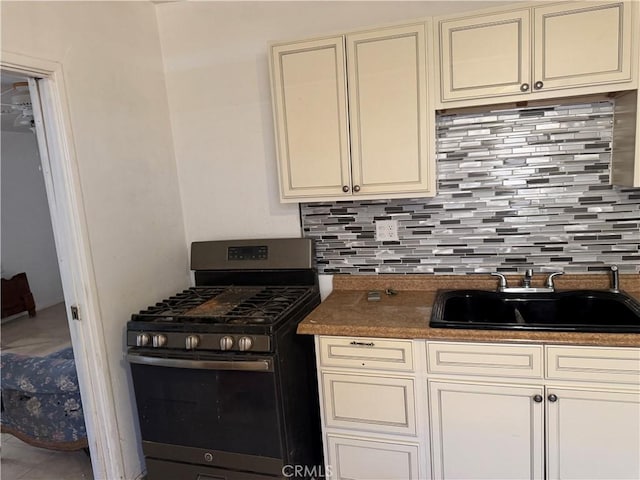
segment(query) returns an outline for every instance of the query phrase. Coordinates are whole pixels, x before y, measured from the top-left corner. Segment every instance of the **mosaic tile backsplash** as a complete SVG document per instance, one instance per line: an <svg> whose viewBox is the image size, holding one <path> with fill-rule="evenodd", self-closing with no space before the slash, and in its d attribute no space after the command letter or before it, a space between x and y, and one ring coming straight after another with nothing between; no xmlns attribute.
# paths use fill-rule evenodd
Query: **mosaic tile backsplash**
<svg viewBox="0 0 640 480"><path fill-rule="evenodd" d="M318 270L323 274L427 273L458 274L489 271L522 272L529 267L537 271L562 271L575 273L597 271L610 264L617 264L623 273L640 273L640 189L625 189L609 186L613 116L613 105L610 101L576 105L493 111L477 114L439 115L437 122L437 147L438 195L432 198L314 203L300 204L303 234L316 240ZM398 220L399 242L378 242L375 238L376 220Z"/></svg>

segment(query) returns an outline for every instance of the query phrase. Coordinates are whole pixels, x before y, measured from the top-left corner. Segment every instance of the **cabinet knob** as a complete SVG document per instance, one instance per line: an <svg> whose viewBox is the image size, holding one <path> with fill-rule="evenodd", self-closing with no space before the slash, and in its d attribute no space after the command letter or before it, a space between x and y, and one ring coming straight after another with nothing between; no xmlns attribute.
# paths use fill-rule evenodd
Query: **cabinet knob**
<svg viewBox="0 0 640 480"><path fill-rule="evenodd" d="M529 85L528 83L524 83L520 86L520 90L523 92L525 92L529 90Z"/></svg>
<svg viewBox="0 0 640 480"><path fill-rule="evenodd" d="M558 398L555 394L551 394L548 396L548 400L551 402L555 402L559 399Z"/></svg>
<svg viewBox="0 0 640 480"><path fill-rule="evenodd" d="M355 185L353 188L354 192L358 192L360 191L360 187L359 185Z"/></svg>
<svg viewBox="0 0 640 480"><path fill-rule="evenodd" d="M349 187L346 185L345 184L342 188L342 191L346 193L349 192Z"/></svg>
<svg viewBox="0 0 640 480"><path fill-rule="evenodd" d="M542 395L538 394L537 394L533 396L533 401L537 403L541 403L543 400L543 399Z"/></svg>
<svg viewBox="0 0 640 480"><path fill-rule="evenodd" d="M536 83L535 81L534 88L537 90L542 89L544 85L542 81L537 81Z"/></svg>

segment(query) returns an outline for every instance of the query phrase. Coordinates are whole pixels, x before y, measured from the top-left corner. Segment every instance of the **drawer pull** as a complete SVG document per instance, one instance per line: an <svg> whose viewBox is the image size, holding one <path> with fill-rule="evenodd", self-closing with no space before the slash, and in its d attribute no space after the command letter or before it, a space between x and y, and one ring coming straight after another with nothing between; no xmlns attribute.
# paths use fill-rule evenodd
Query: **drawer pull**
<svg viewBox="0 0 640 480"><path fill-rule="evenodd" d="M373 347L376 345L372 342L365 342L351 341L350 344L351 345L362 346Z"/></svg>

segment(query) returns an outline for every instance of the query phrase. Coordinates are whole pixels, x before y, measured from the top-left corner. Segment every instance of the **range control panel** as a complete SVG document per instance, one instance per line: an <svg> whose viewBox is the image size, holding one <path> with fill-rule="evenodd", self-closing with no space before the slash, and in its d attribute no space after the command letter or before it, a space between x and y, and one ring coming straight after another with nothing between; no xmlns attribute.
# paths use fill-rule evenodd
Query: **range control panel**
<svg viewBox="0 0 640 480"><path fill-rule="evenodd" d="M230 260L268 260L268 247L263 245L259 246L232 246L228 247L227 254L227 259Z"/></svg>

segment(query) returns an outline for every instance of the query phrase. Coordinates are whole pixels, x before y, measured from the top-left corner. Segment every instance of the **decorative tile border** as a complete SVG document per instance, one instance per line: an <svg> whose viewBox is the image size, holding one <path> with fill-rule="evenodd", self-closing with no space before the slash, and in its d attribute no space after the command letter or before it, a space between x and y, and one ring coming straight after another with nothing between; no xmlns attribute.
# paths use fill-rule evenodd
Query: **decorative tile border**
<svg viewBox="0 0 640 480"><path fill-rule="evenodd" d="M609 186L613 116L613 102L493 111L481 114L460 114L440 115L437 120L438 195L432 198L367 201L328 202L301 204L301 216L304 236L315 239L319 272L327 274L418 273L521 272L527 268L543 271L587 272L601 270L605 265L618 264L621 272L640 273L640 189L623 189ZM375 240L375 220L399 220L399 242L379 242Z"/></svg>

